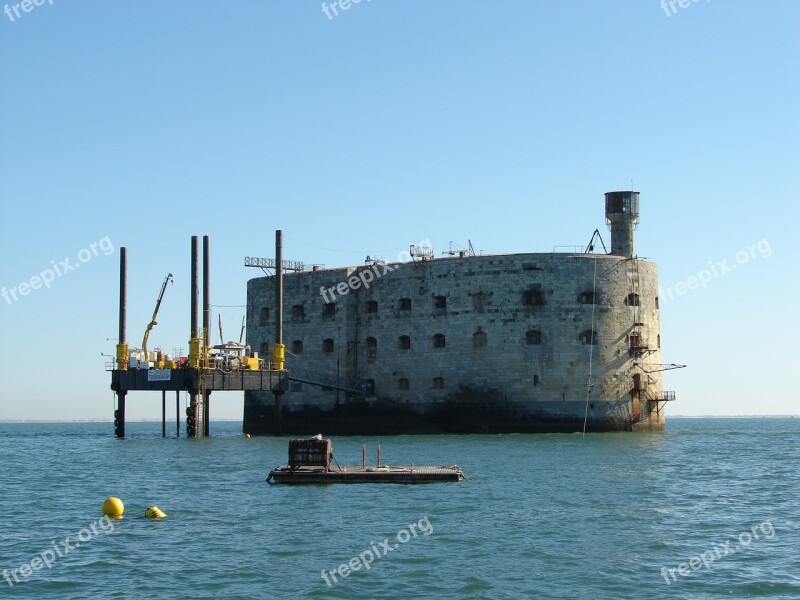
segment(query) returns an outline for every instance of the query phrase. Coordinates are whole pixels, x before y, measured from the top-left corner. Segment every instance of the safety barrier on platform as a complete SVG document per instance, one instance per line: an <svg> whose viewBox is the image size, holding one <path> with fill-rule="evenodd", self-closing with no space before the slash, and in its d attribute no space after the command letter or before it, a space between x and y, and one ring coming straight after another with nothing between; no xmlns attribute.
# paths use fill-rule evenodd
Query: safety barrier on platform
<svg viewBox="0 0 800 600"><path fill-rule="evenodd" d="M218 360L213 357L201 359L199 362L199 368L205 370L212 370L224 372L241 371L277 371L273 362L264 359L256 358L249 358L246 364L241 362L237 363L233 361L228 362ZM105 371L113 371L117 370L116 361L107 361L105 364ZM155 369L155 366L137 367L141 370ZM180 369L187 368L186 364L178 367ZM129 370L135 370L138 368L134 367Z"/></svg>

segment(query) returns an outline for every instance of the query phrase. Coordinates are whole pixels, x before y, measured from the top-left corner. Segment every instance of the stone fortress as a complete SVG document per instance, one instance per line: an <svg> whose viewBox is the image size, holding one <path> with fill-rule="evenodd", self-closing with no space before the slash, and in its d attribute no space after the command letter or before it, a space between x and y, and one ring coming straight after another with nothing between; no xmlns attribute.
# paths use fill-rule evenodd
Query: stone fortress
<svg viewBox="0 0 800 600"><path fill-rule="evenodd" d="M605 194L606 219L611 231L611 253L537 253L446 257L434 259L431 251L408 262L305 271L284 275L284 342L287 351L286 368L366 380L366 395L294 381L281 399L279 426L271 392L245 392L244 431L251 433L291 433L360 434L548 432L664 430L666 404L675 394L663 391L657 265L634 255L634 236L639 214L639 192L618 191ZM260 277L248 281L247 318L248 344L268 358L275 333L275 286L272 278Z"/></svg>

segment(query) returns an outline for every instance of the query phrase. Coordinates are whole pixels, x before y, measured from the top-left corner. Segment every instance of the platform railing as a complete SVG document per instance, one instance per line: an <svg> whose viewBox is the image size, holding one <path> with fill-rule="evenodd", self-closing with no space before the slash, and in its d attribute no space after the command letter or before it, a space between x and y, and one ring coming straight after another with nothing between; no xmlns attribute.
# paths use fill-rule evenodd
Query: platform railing
<svg viewBox="0 0 800 600"><path fill-rule="evenodd" d="M236 368L227 368L221 362L211 358L200 359L200 368L204 370L216 370L229 372L233 370L249 371L254 369L245 368L240 365ZM273 362L266 359L258 359L259 365L257 370L272 371L276 370ZM104 362L105 371L111 372L118 369L116 360ZM140 368L143 370L151 369L157 367L147 367L147 369L140 367L130 367L129 370L133 370ZM178 366L179 369L188 368L185 366Z"/></svg>

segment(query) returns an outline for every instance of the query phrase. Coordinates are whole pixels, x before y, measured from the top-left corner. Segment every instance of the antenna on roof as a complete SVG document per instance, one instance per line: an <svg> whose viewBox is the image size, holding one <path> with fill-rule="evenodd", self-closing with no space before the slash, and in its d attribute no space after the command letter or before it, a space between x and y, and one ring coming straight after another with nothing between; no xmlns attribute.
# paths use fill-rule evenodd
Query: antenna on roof
<svg viewBox="0 0 800 600"><path fill-rule="evenodd" d="M452 241L450 241L448 245L448 250L442 252L442 255L450 256L454 256L460 253L458 252L460 251L453 249L456 244Z"/></svg>

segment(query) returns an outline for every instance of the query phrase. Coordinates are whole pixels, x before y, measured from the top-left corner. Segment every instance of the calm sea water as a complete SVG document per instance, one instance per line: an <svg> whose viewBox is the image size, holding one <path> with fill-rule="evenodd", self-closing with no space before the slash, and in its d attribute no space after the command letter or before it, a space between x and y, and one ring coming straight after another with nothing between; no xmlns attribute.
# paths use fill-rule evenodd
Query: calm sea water
<svg viewBox="0 0 800 600"><path fill-rule="evenodd" d="M384 464L459 464L470 478L467 482L411 486L390 485L278 486L265 483L267 470L286 461L287 438L243 438L238 423L212 423L212 439L160 438L160 423L128 423L129 439L115 440L110 423L0 424L1 513L0 563L14 586L0 579L0 595L5 598L396 598L493 598L800 597L800 418L673 419L666 434L415 436L334 439L334 455L340 464L360 464L362 442L374 462L376 443L381 443ZM126 503L123 520L101 521L101 502L112 494ZM164 521L145 519L144 510L155 503L169 515Z"/></svg>

